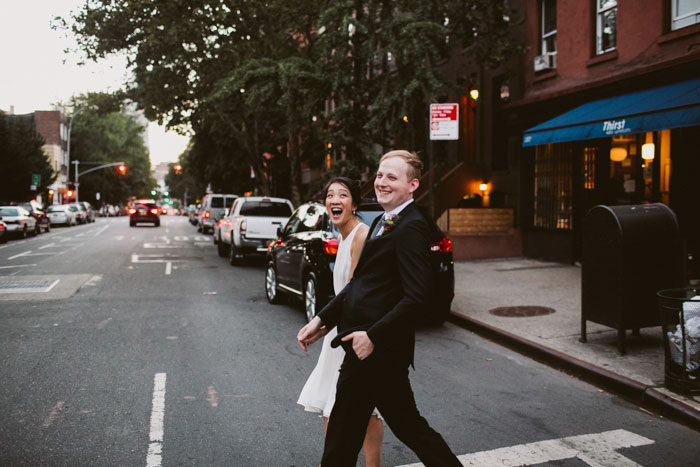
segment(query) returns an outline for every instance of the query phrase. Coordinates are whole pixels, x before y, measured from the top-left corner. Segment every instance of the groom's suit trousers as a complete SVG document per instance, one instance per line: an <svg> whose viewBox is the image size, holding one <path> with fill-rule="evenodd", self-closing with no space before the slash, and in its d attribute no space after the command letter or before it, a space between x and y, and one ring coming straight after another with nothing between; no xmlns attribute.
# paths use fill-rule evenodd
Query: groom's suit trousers
<svg viewBox="0 0 700 467"><path fill-rule="evenodd" d="M426 467L462 467L460 463L440 435L432 429L418 411L408 377L408 367L375 360L372 356L361 362L352 351L346 353L346 357L340 372L335 403L330 417L321 467L355 467L358 455L363 443L369 419L375 406L398 439L413 450Z"/></svg>

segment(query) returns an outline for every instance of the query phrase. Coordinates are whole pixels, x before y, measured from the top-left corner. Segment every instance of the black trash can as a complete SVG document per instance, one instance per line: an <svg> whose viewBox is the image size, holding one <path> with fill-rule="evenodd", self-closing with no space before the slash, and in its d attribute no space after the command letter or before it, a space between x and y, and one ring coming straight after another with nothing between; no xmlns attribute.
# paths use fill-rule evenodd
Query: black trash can
<svg viewBox="0 0 700 467"><path fill-rule="evenodd" d="M700 288L681 288L675 289L662 290L658 292L659 309L664 342L665 360L665 384L668 389L681 394L687 394L700 393Z"/></svg>
<svg viewBox="0 0 700 467"><path fill-rule="evenodd" d="M664 204L656 203L647 205L597 206L591 209L584 221L582 261L582 296L581 341L586 342L586 321L592 321L618 330L618 352L625 355L625 344L626 330L630 329L637 334L640 328L660 325L656 294L660 290L685 286L683 249L678 224L674 213Z"/></svg>

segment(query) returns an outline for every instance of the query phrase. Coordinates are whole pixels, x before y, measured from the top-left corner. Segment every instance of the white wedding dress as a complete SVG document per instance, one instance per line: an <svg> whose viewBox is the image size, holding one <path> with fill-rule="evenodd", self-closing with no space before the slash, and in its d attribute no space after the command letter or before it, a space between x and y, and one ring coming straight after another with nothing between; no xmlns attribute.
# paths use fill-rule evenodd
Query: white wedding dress
<svg viewBox="0 0 700 467"><path fill-rule="evenodd" d="M332 348L330 344L337 334L337 328L333 327L324 338L320 355L317 363L304 386L297 402L304 407L306 411L320 413L325 417L329 417L335 401L336 389L340 368L346 352L340 347ZM363 223L358 223L345 240L341 237L338 248L333 274L334 291L337 295L349 281L351 266L351 247L355 234ZM375 410L375 415L379 413Z"/></svg>

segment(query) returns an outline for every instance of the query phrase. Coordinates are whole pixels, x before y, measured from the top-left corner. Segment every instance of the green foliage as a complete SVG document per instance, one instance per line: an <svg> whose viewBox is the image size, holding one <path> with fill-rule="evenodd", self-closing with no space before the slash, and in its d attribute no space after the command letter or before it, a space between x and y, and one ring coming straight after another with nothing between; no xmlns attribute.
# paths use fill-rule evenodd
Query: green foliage
<svg viewBox="0 0 700 467"><path fill-rule="evenodd" d="M189 168L198 185L244 185L245 172L254 171L254 191L268 195L278 190L277 176L268 171L286 164L290 195L296 203L309 194L301 186L301 166L318 167L324 163L326 143L356 167L373 168L379 154L399 142L404 148L421 152L426 146L426 102L439 100L468 81L475 67L494 67L519 48L510 40L509 25L513 17L505 2L486 0L269 0L261 3L242 0L92 0L73 16L72 28L80 45L92 59L126 51L135 77L124 92L144 109L147 117L175 128L189 127L195 131ZM453 66L454 57L464 67Z"/></svg>
<svg viewBox="0 0 700 467"><path fill-rule="evenodd" d="M79 199L96 204L106 203L115 204L126 203L130 196L146 197L156 182L152 177L149 156L143 137L144 127L132 116L127 114L123 106L118 106L113 97L108 94L99 93L91 94L78 99L76 105L79 110L73 113L71 137L71 161L80 161L79 168L80 174L103 163L124 162L127 168L125 175L119 174L116 167L110 167L85 174L79 178ZM74 167L72 165L70 176L75 181ZM101 194L99 202L95 199L97 191Z"/></svg>
<svg viewBox="0 0 700 467"><path fill-rule="evenodd" d="M36 131L32 115L12 116L0 112L0 202L18 201L27 201L31 199L38 193L45 193L47 189L56 179L56 175L51 167L49 159L42 150L45 141ZM30 190L33 173L41 176L41 183L37 188L36 192Z"/></svg>

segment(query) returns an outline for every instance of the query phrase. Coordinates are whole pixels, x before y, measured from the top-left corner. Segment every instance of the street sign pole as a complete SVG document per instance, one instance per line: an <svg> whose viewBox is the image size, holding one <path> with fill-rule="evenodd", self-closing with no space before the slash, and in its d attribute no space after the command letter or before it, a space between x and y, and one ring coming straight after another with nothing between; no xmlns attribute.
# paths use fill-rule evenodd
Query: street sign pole
<svg viewBox="0 0 700 467"><path fill-rule="evenodd" d="M433 150L432 145L433 140L459 140L458 111L458 104L430 104L429 115L429 134L430 136L428 144L429 180L430 187L429 188L430 216L435 220L434 210L433 187Z"/></svg>

